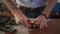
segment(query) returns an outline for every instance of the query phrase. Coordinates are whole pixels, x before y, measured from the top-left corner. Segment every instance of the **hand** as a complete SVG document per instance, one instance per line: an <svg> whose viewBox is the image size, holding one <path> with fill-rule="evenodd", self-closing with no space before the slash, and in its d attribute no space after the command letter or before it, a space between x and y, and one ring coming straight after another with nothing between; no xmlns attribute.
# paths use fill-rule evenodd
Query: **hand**
<svg viewBox="0 0 60 34"><path fill-rule="evenodd" d="M45 17L46 16L41 15L38 17L37 17L36 21L37 19L37 24L39 25L39 29L43 29L48 27L47 20Z"/></svg>
<svg viewBox="0 0 60 34"><path fill-rule="evenodd" d="M27 17L23 15L19 14L15 14L14 17L17 24L21 24L27 27L31 27L30 26L27 22Z"/></svg>

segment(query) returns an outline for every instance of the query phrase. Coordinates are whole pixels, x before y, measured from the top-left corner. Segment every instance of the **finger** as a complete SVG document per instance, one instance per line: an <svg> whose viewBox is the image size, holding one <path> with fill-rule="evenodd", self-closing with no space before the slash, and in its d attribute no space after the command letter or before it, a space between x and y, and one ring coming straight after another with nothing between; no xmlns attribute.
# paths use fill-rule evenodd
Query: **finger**
<svg viewBox="0 0 60 34"><path fill-rule="evenodd" d="M14 16L16 24L18 24L18 22Z"/></svg>
<svg viewBox="0 0 60 34"><path fill-rule="evenodd" d="M15 20L16 24L19 24L19 19L18 21L15 17Z"/></svg>
<svg viewBox="0 0 60 34"><path fill-rule="evenodd" d="M27 27L31 27L27 22L27 20L24 20L24 25Z"/></svg>
<svg viewBox="0 0 60 34"><path fill-rule="evenodd" d="M38 25L38 23L39 25L38 20L35 20L32 22Z"/></svg>
<svg viewBox="0 0 60 34"><path fill-rule="evenodd" d="M24 25L23 20L20 20L19 24Z"/></svg>
<svg viewBox="0 0 60 34"><path fill-rule="evenodd" d="M17 20L18 24L23 25L24 25L23 20L22 18L18 19Z"/></svg>
<svg viewBox="0 0 60 34"><path fill-rule="evenodd" d="M16 21L16 24L18 24L18 21Z"/></svg>
<svg viewBox="0 0 60 34"><path fill-rule="evenodd" d="M40 24L40 29L44 29L46 23L47 23L45 18L43 21L43 18Z"/></svg>
<svg viewBox="0 0 60 34"><path fill-rule="evenodd" d="M22 20L20 20L15 22L18 24L23 25L23 24Z"/></svg>
<svg viewBox="0 0 60 34"><path fill-rule="evenodd" d="M40 25L42 18L40 19L35 19L37 20L37 24Z"/></svg>
<svg viewBox="0 0 60 34"><path fill-rule="evenodd" d="M19 22L19 20L15 17L14 16L16 24L20 23Z"/></svg>
<svg viewBox="0 0 60 34"><path fill-rule="evenodd" d="M46 18L45 20L45 24L44 28L47 28L48 26Z"/></svg>
<svg viewBox="0 0 60 34"><path fill-rule="evenodd" d="M44 29L44 26L45 24L43 19L42 21L39 28L42 29Z"/></svg>

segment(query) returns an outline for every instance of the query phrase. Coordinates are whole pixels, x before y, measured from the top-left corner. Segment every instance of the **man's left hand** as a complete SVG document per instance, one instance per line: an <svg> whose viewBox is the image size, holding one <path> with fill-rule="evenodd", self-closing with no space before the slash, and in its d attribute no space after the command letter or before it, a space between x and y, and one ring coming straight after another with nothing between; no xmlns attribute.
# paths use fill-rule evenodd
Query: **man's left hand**
<svg viewBox="0 0 60 34"><path fill-rule="evenodd" d="M39 24L39 29L43 29L48 27L47 20L45 16L41 15L36 18L37 22L38 26Z"/></svg>

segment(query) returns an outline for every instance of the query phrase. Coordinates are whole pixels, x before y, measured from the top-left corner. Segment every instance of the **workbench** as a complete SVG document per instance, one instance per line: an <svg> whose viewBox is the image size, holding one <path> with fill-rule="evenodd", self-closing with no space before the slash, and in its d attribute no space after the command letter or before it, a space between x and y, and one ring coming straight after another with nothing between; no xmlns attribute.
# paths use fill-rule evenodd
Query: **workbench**
<svg viewBox="0 0 60 34"><path fill-rule="evenodd" d="M48 22L48 28L46 29L41 30L39 29L33 29L27 28L23 26L20 25L16 26L14 26L18 29L17 33L14 34L60 34L60 19L50 19ZM7 34L7 32L4 33ZM8 32L8 34L9 34L9 33Z"/></svg>

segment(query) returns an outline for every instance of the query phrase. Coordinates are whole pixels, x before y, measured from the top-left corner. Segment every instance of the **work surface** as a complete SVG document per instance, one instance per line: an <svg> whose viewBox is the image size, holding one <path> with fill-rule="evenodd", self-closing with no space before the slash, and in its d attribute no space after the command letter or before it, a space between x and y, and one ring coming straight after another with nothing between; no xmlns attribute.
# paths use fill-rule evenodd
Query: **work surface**
<svg viewBox="0 0 60 34"><path fill-rule="evenodd" d="M18 33L15 34L60 34L60 19L50 19L52 20L48 22L48 29L38 30L40 29L30 29L23 26L21 26L15 27L18 29Z"/></svg>
<svg viewBox="0 0 60 34"><path fill-rule="evenodd" d="M33 29L27 28L23 26L20 25L14 26L17 30L18 29L17 33L14 34L60 34L60 19L51 19L48 23L48 29L38 30L40 29ZM3 32L0 33L1 34Z"/></svg>

